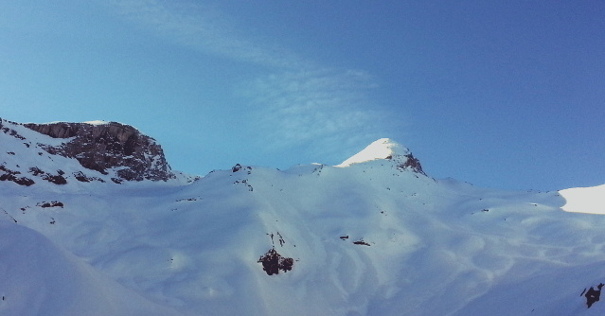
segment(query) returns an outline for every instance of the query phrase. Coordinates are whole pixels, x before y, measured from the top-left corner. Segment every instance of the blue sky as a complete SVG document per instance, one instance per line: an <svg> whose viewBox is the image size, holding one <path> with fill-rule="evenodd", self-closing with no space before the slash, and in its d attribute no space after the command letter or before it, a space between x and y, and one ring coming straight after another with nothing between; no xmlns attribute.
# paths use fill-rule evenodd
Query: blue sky
<svg viewBox="0 0 605 316"><path fill-rule="evenodd" d="M548 190L605 184L605 4L601 1L375 1L165 1L143 0L119 1L24 1L0 2L0 116L9 120L28 122L108 120L130 124L160 141L174 169L202 175L213 169L226 169L237 163L283 168L296 164L316 162L336 165L378 138L389 137L410 148L423 164L427 173L437 178L451 177L481 186L510 189Z"/></svg>

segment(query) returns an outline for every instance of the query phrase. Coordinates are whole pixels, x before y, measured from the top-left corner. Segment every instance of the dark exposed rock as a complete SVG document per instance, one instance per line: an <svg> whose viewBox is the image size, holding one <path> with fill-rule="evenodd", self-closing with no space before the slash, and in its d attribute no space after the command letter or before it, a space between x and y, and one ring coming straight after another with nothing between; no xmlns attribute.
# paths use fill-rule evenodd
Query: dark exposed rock
<svg viewBox="0 0 605 316"><path fill-rule="evenodd" d="M267 233L268 236L270 236L272 245L275 246L274 237L276 236L278 237L278 241L281 247L283 247L285 243L285 240L281 234L282 233L276 232L276 235L275 235L272 233Z"/></svg>
<svg viewBox="0 0 605 316"><path fill-rule="evenodd" d="M59 207L63 208L64 206L64 204L62 202L58 201L51 201L49 202L45 201L37 204L37 206L39 206L43 208L55 207Z"/></svg>
<svg viewBox="0 0 605 316"><path fill-rule="evenodd" d="M284 272L291 271L294 263L294 258L287 258L282 256L273 248L268 251L268 252L261 256L257 262L262 263L263 269L268 275L279 274L280 270Z"/></svg>
<svg viewBox="0 0 605 316"><path fill-rule="evenodd" d="M237 163L239 164L236 164L236 165L232 167L232 172L234 172L234 173L240 170L241 170L242 167L241 164Z"/></svg>
<svg viewBox="0 0 605 316"><path fill-rule="evenodd" d="M81 182L91 182L92 180L81 172L77 172L72 175L77 179L75 180L77 180Z"/></svg>
<svg viewBox="0 0 605 316"><path fill-rule="evenodd" d="M18 177L17 175L21 174L21 172L17 171L11 170L2 165L0 165L0 181L11 181L19 185L29 186L34 184L35 182L33 180L26 177Z"/></svg>
<svg viewBox="0 0 605 316"><path fill-rule="evenodd" d="M138 181L144 180L163 181L175 178L160 146L154 139L141 133L131 126L113 122L102 124L74 123L58 122L60 123L38 124L30 123L22 125L28 128L51 137L67 140L60 146L52 146L45 144L37 144L49 153L75 159L85 168L95 170L103 174L109 174L108 170L112 168L118 168L114 182L129 181L133 180ZM63 182L58 176L52 176L45 180L57 183ZM92 179L81 174L75 178L79 181L86 182Z"/></svg>
<svg viewBox="0 0 605 316"><path fill-rule="evenodd" d="M64 172L60 170L57 170L58 175L54 175L49 173L42 170L37 167L33 167L29 169L30 173L35 176L40 176L43 180L56 184L66 184L67 180L62 176Z"/></svg>
<svg viewBox="0 0 605 316"><path fill-rule="evenodd" d="M234 173L239 171L243 169L245 169L247 170L247 174L251 174L252 167L248 166L245 167L238 163L232 167L232 172Z"/></svg>
<svg viewBox="0 0 605 316"><path fill-rule="evenodd" d="M353 244L360 245L370 246L370 244L362 240L357 240L359 241L354 241Z"/></svg>
<svg viewBox="0 0 605 316"><path fill-rule="evenodd" d="M605 284L601 283L597 286L597 290L596 290L592 287L590 287L586 292L586 288L585 290L585 294L584 295L587 301L587 308L590 308L594 303L599 301L602 287L605 286Z"/></svg>
<svg viewBox="0 0 605 316"><path fill-rule="evenodd" d="M410 153L399 157L400 158L398 163L397 168L401 170L410 170L416 173L418 173L426 176L426 174L423 170L419 160Z"/></svg>
<svg viewBox="0 0 605 316"><path fill-rule="evenodd" d="M29 171L32 175L37 176L41 174L45 174L46 173L37 167L31 167L29 170Z"/></svg>
<svg viewBox="0 0 605 316"><path fill-rule="evenodd" d="M75 179L81 182L90 182L94 181L105 182L103 179L95 177L90 177L86 176L83 172L80 171L72 173Z"/></svg>
<svg viewBox="0 0 605 316"><path fill-rule="evenodd" d="M59 175L56 175L46 174L42 176L42 179L52 183L62 185L67 183L67 181L63 176Z"/></svg>
<svg viewBox="0 0 605 316"><path fill-rule="evenodd" d="M253 187L249 184L247 179L242 179L244 180L238 180L234 181L234 184L242 184L247 186L248 187L248 191L253 191Z"/></svg>

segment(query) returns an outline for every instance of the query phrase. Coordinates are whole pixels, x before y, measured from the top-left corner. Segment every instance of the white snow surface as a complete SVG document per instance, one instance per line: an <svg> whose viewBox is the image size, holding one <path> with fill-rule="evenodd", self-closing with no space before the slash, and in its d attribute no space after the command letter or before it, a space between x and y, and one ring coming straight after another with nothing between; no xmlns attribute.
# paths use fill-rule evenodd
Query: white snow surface
<svg viewBox="0 0 605 316"><path fill-rule="evenodd" d="M153 303L130 289L126 288L67 251L58 247L41 234L3 218L0 222L0 252L3 256L0 260L0 293L2 297L0 303L0 314L25 316L58 315L138 315L142 316L153 315L161 316L168 315L182 315L173 309Z"/></svg>
<svg viewBox="0 0 605 316"><path fill-rule="evenodd" d="M381 159L385 159L399 155L409 154L409 150L403 146L392 140L388 138L381 138L374 142L369 145L361 151L354 155L337 166L338 167L347 167L354 164L366 162Z"/></svg>
<svg viewBox="0 0 605 316"><path fill-rule="evenodd" d="M561 208L567 212L588 213L605 215L605 184L597 186L591 187L586 187L572 188L559 191L559 192L565 199L567 203Z"/></svg>
<svg viewBox="0 0 605 316"><path fill-rule="evenodd" d="M105 125L109 124L109 122L102 120L95 120L91 121L87 121L82 123L93 125Z"/></svg>
<svg viewBox="0 0 605 316"><path fill-rule="evenodd" d="M346 168L309 164L286 170L243 166L237 171L217 170L194 182L176 181L165 182L81 183L69 178L66 186L40 181L29 187L0 180L0 297L0 315L210 315L603 315L605 303L597 302L588 310L582 291L605 281L604 215L566 212L561 208L570 203L565 192L514 192L479 188L453 180L437 180L397 167L396 161L384 159L389 155L407 153L390 141L380 141L377 154L353 160ZM49 155L19 156L21 147L7 141L15 155L0 154L1 158L19 157L20 161L8 161L7 166L39 164L46 170L77 168L70 159ZM292 271L267 276L257 259L273 247L281 255L295 259Z"/></svg>

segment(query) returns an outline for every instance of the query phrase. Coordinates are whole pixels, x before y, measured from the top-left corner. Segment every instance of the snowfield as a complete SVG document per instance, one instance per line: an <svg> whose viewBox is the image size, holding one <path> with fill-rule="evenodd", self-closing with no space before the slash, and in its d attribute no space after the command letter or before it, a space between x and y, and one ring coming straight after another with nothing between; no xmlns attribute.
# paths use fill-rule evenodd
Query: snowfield
<svg viewBox="0 0 605 316"><path fill-rule="evenodd" d="M383 138L378 157L360 155L337 167L317 164L295 166L288 170L239 165L230 170L217 170L192 183L178 179L165 182L83 183L70 180L62 186L44 181L28 186L0 180L0 315L452 315L603 315L605 303L597 302L589 309L584 292L605 280L605 244L603 206L587 203L603 196L602 188L565 190L558 192L513 192L479 188L453 180L436 180L401 166L402 155L410 152L402 146ZM77 161L45 154L10 162L14 166L37 166L45 170L78 170ZM261 257L273 248L282 258L292 258L292 270L269 275L263 268ZM0 133L2 145L22 150L14 139Z"/></svg>
<svg viewBox="0 0 605 316"><path fill-rule="evenodd" d="M559 192L566 200L566 204L561 208L564 210L569 212L586 213L605 215L605 184L593 187L577 188L573 188L562 190Z"/></svg>

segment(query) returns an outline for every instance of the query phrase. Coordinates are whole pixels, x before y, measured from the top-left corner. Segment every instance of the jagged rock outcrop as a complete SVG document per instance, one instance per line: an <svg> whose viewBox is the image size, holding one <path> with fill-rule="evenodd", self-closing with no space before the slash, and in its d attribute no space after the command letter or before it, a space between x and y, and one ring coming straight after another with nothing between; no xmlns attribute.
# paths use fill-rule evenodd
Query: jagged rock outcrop
<svg viewBox="0 0 605 316"><path fill-rule="evenodd" d="M415 157L414 157L412 153L407 154L395 156L395 157L390 156L386 158L394 161L397 163L397 168L401 170L409 170L426 176L426 174L423 170L420 161Z"/></svg>
<svg viewBox="0 0 605 316"><path fill-rule="evenodd" d="M55 146L44 144L37 144L48 153L76 159L84 168L95 170L103 174L108 174L109 169L115 168L117 177L113 182L118 182L123 180L132 181L150 180L157 181L164 181L175 178L160 146L154 139L141 133L134 127L115 122L91 123L75 123L57 122L59 123L38 124L30 123L22 125L28 128L51 137L67 140L59 146Z"/></svg>

